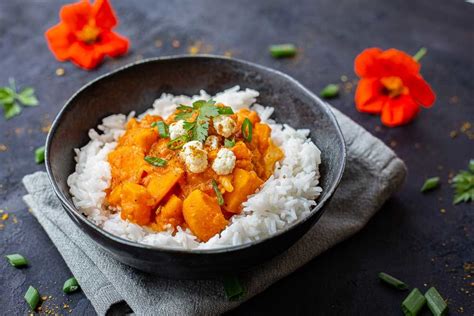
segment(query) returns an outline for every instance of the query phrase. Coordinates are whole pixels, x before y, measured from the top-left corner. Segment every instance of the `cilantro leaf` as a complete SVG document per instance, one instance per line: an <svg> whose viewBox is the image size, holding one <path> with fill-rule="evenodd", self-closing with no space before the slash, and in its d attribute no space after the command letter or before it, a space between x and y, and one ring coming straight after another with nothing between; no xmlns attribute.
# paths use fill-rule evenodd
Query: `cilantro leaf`
<svg viewBox="0 0 474 316"><path fill-rule="evenodd" d="M15 102L11 103L8 103L3 105L4 112L4 116L7 120L11 118L20 114L22 110L19 104Z"/></svg>
<svg viewBox="0 0 474 316"><path fill-rule="evenodd" d="M464 202L474 201L474 160L469 161L469 171L460 171L453 179L453 188L455 189L455 193L453 201L454 205L459 203Z"/></svg>
<svg viewBox="0 0 474 316"><path fill-rule="evenodd" d="M209 127L210 119L219 115L220 113L220 108L215 105L217 103L212 99L207 101L203 100L198 100L192 103L192 107L184 105L177 106L177 113L175 116L175 120L185 120L184 124L184 129L190 132L193 140L204 142L208 135L208 131ZM224 107L223 111L227 113L229 112L228 107ZM186 120L195 117L195 121L191 122L187 121Z"/></svg>
<svg viewBox="0 0 474 316"><path fill-rule="evenodd" d="M1 87L0 90L0 103L3 104L13 103L15 96L15 92L9 87Z"/></svg>
<svg viewBox="0 0 474 316"><path fill-rule="evenodd" d="M30 87L24 88L21 92L17 93L15 81L12 77L9 80L9 86L0 87L0 105L3 109L5 118L9 119L21 113L22 109L20 105L27 106L38 106L39 102L34 93L34 89Z"/></svg>
<svg viewBox="0 0 474 316"><path fill-rule="evenodd" d="M17 94L17 98L23 105L28 106L37 106L39 102L34 94L34 89L30 87L28 87L24 89L19 93Z"/></svg>

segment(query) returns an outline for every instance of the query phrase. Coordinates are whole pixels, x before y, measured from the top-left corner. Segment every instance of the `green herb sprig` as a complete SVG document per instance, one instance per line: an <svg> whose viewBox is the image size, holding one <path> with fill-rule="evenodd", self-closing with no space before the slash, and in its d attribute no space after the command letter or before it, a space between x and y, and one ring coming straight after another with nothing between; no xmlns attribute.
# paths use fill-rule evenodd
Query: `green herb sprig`
<svg viewBox="0 0 474 316"><path fill-rule="evenodd" d="M19 92L17 92L15 81L12 77L9 80L9 86L0 87L0 105L3 109L5 119L9 119L20 114L22 110L20 105L27 106L37 106L39 102L34 93L34 89L30 87L26 87Z"/></svg>
<svg viewBox="0 0 474 316"><path fill-rule="evenodd" d="M453 203L458 204L464 202L474 201L474 159L471 159L469 163L468 169L467 171L463 170L458 173L453 179L453 183L452 185L455 190L455 193Z"/></svg>
<svg viewBox="0 0 474 316"><path fill-rule="evenodd" d="M206 100L198 100L193 103L192 106L181 105L176 108L178 112L175 117L176 120L185 120L184 125L184 129L190 132L190 136L191 140L195 140L203 142L207 138L208 134L210 119L219 115L229 115L234 113L230 107L221 107L215 106L216 102L212 100L204 101ZM196 116L195 120L191 122L185 121Z"/></svg>

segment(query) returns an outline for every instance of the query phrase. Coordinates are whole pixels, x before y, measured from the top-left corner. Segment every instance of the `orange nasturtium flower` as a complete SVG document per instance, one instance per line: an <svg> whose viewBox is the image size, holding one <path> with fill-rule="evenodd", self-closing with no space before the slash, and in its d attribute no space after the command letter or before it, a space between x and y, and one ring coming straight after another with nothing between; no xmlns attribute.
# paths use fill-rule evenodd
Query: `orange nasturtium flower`
<svg viewBox="0 0 474 316"><path fill-rule="evenodd" d="M383 51L378 48L370 48L365 50L355 58L355 72L360 78L355 95L355 99L356 107L359 111L374 114L380 114L382 123L387 126L393 127L405 124L414 119L420 110L420 106L429 107L435 102L435 95L428 83L426 82L420 74L420 65L417 58L409 55L397 49L390 49Z"/></svg>
<svg viewBox="0 0 474 316"><path fill-rule="evenodd" d="M92 4L87 0L81 1L63 6L60 11L60 23L52 27L46 31L45 35L50 49L58 60L63 61L70 60L78 66L88 70L95 68L101 62L105 56L115 57L126 53L130 44L127 39L113 32L112 29L117 25L118 21L108 0L97 0Z"/></svg>

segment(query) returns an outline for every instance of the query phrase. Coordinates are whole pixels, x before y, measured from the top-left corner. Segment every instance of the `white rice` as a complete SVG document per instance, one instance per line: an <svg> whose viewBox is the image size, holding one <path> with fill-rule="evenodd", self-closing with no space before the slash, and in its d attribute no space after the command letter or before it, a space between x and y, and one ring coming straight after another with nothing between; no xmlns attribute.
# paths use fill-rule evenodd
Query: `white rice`
<svg viewBox="0 0 474 316"><path fill-rule="evenodd" d="M318 186L319 178L320 151L309 137L309 130L305 129L296 130L289 126L275 123L270 117L275 109L256 104L257 91L249 89L243 91L237 86L215 95L213 99L232 107L235 111L241 108L251 108L258 112L262 120L272 127L272 139L284 151L285 156L281 163L277 163L274 173L257 193L251 196L244 204L242 213L231 218L230 223L222 232L204 243L199 242L189 229L184 230L178 227L178 232L172 235L172 229L162 232L155 232L120 218L120 214L111 212L102 206L106 196L104 191L110 186L111 178L110 166L107 160L108 153L114 149L120 136L124 133L126 122L136 114L131 112L128 116L122 114L112 115L103 119L102 124L97 127L101 134L92 128L89 132L90 142L81 149L76 149L76 171L67 179L75 206L91 221L112 234L134 241L154 246L188 249L200 249L219 248L242 244L266 238L304 218L316 204L315 199L322 193L322 188ZM173 112L178 104L191 105L195 100L212 98L204 90L198 95L190 97L165 94L155 101L152 108L140 115L151 114L166 117Z"/></svg>

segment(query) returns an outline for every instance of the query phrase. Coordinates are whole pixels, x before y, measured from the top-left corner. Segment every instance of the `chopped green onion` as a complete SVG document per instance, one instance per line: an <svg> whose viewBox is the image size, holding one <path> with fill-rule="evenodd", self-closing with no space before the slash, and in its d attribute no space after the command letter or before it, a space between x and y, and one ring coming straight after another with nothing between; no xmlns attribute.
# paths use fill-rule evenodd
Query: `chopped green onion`
<svg viewBox="0 0 474 316"><path fill-rule="evenodd" d="M146 162L156 167L163 167L167 165L167 160L157 157L146 156L144 159Z"/></svg>
<svg viewBox="0 0 474 316"><path fill-rule="evenodd" d="M430 191L438 187L440 182L440 178L438 177L433 177L426 180L421 189L421 192L425 192Z"/></svg>
<svg viewBox="0 0 474 316"><path fill-rule="evenodd" d="M339 86L335 84L328 84L327 86L320 91L320 96L327 99L336 97L339 93Z"/></svg>
<svg viewBox="0 0 474 316"><path fill-rule="evenodd" d="M27 291L24 296L25 299L31 309L31 310L35 310L39 302L40 298L39 291L32 286L29 286L28 290Z"/></svg>
<svg viewBox="0 0 474 316"><path fill-rule="evenodd" d="M244 289L239 280L237 277L225 277L223 281L225 291L226 295L229 300L236 300L240 298L244 295Z"/></svg>
<svg viewBox="0 0 474 316"><path fill-rule="evenodd" d="M157 126L157 122L153 122L149 125L153 128Z"/></svg>
<svg viewBox="0 0 474 316"><path fill-rule="evenodd" d="M43 162L44 162L45 156L45 147L43 146L38 148L35 151L35 161L38 165L39 164Z"/></svg>
<svg viewBox="0 0 474 316"><path fill-rule="evenodd" d="M428 306L434 316L439 316L446 315L448 308L448 307L445 301L437 290L433 287L431 287L424 295L426 299L427 303Z"/></svg>
<svg viewBox="0 0 474 316"><path fill-rule="evenodd" d="M164 138L168 138L169 136L169 129L168 125L164 122L162 121L158 121L160 122L156 122L156 124L160 137Z"/></svg>
<svg viewBox="0 0 474 316"><path fill-rule="evenodd" d="M247 118L245 118L242 125L242 134L244 138L247 142L251 142L252 140L252 133L253 127L251 121Z"/></svg>
<svg viewBox="0 0 474 316"><path fill-rule="evenodd" d="M407 290L408 288L407 284L400 280L390 275L383 272L380 272L378 275L379 279L388 284L400 290Z"/></svg>
<svg viewBox="0 0 474 316"><path fill-rule="evenodd" d="M224 200L222 194L219 189L216 181L213 178L212 183L212 185L217 197L218 203L220 206L224 204Z"/></svg>
<svg viewBox="0 0 474 316"><path fill-rule="evenodd" d="M272 57L278 58L287 57L292 57L296 54L297 50L295 46L292 44L279 44L277 45L271 45L269 48L270 54L271 52Z"/></svg>
<svg viewBox="0 0 474 316"><path fill-rule="evenodd" d="M234 114L234 113L231 107L225 106L221 107L218 107L218 111L220 115L229 115Z"/></svg>
<svg viewBox="0 0 474 316"><path fill-rule="evenodd" d="M230 148L234 146L235 145L235 141L234 139L230 140L232 139L225 139L224 142L224 146L228 148Z"/></svg>
<svg viewBox="0 0 474 316"><path fill-rule="evenodd" d="M401 304L402 310L405 316L416 316L420 311L425 304L426 303L426 299L425 298L417 288L414 288Z"/></svg>
<svg viewBox="0 0 474 316"><path fill-rule="evenodd" d="M79 289L80 286L79 285L75 277L69 278L71 279L66 280L63 286L63 291L66 293L71 293Z"/></svg>
<svg viewBox="0 0 474 316"><path fill-rule="evenodd" d="M176 138L170 141L167 145L168 148L174 150L176 150L182 148L185 143L186 143L188 139L188 135L183 135L181 136Z"/></svg>
<svg viewBox="0 0 474 316"><path fill-rule="evenodd" d="M28 263L26 259L26 258L19 254L9 254L11 255L7 255L6 257L11 265L18 268L18 267L22 267L27 265Z"/></svg>

